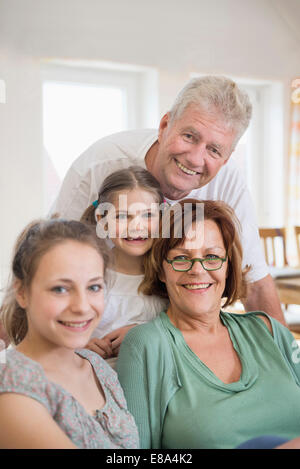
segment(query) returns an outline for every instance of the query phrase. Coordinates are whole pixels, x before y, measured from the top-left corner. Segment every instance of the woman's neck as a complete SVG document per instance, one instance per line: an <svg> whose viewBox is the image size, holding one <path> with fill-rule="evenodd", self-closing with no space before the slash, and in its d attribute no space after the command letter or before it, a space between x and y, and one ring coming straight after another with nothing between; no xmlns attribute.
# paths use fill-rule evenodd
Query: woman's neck
<svg viewBox="0 0 300 469"><path fill-rule="evenodd" d="M143 260L143 256L131 256L116 248L113 248L112 251L114 259L113 265L113 269L118 272L130 275L140 275L144 273Z"/></svg>
<svg viewBox="0 0 300 469"><path fill-rule="evenodd" d="M205 334L210 335L218 334L223 328L223 324L220 318L220 310L199 315L190 315L182 311L176 311L175 312L171 305L167 311L167 314L172 324L182 332L193 332Z"/></svg>
<svg viewBox="0 0 300 469"><path fill-rule="evenodd" d="M64 347L60 347L38 338L34 338L27 335L23 340L15 349L20 352L41 364L44 370L46 371L59 373L60 371L64 372L67 370L78 368L80 366L81 358L76 354L74 350Z"/></svg>

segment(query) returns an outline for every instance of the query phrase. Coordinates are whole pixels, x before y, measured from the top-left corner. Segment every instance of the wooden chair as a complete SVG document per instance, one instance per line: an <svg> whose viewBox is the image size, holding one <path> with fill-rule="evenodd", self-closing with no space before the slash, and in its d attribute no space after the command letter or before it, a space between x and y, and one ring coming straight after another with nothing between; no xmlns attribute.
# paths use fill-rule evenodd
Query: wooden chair
<svg viewBox="0 0 300 469"><path fill-rule="evenodd" d="M295 233L296 242L297 246L298 258L298 264L300 267L300 226L296 226L294 227Z"/></svg>
<svg viewBox="0 0 300 469"><path fill-rule="evenodd" d="M294 318L293 313L289 316L290 313L288 312L289 304L295 304L290 301L290 295L287 297L284 287L280 285L280 279L290 275L294 275L294 268L288 265L286 249L286 232L285 228L260 228L259 233L264 245L265 256L267 264L270 266L270 272L275 282L281 303L285 305L285 316L289 329L293 332L300 333L300 326L299 317ZM281 246L279 250L279 242L275 245L275 240L279 238ZM300 236L300 227L299 230L295 226L296 236L298 232ZM281 264L279 266L279 259L281 260ZM299 272L295 273L295 275L299 275ZM298 247L300 249L299 244Z"/></svg>
<svg viewBox="0 0 300 469"><path fill-rule="evenodd" d="M260 228L259 231L260 238L263 240L264 250L266 261L269 266L278 266L279 255L276 249L275 244L277 238L281 239L282 249L282 255L283 265L286 266L288 265L286 251L286 235L285 228Z"/></svg>
<svg viewBox="0 0 300 469"><path fill-rule="evenodd" d="M259 235L263 242L265 258L267 263L271 269L279 266L279 254L276 248L275 244L277 239L279 238L281 242L281 260L283 263L283 267L286 267L288 265L286 251L286 235L285 228L259 228ZM275 281L278 274L271 270L271 274ZM282 300L282 296L279 291L280 300ZM288 307L288 304L285 304L285 311ZM282 268L282 262L281 265Z"/></svg>

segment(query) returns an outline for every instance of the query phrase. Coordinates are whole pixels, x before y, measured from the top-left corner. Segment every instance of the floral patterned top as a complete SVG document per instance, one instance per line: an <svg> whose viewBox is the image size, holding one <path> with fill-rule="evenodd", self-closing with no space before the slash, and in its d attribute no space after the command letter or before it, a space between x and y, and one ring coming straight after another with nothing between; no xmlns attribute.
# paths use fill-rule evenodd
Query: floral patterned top
<svg viewBox="0 0 300 469"><path fill-rule="evenodd" d="M116 372L97 354L91 351L84 349L76 352L82 357L89 361L103 389L106 401L104 407L96 411L94 416L89 415L81 404L67 391L58 384L52 382L47 378L41 365L15 349L9 349L6 353L5 363L0 363L0 393L16 393L25 395L38 401L45 406L59 426L78 448L87 449L135 449L139 447L138 431L132 415L128 411L123 392L118 380Z"/></svg>

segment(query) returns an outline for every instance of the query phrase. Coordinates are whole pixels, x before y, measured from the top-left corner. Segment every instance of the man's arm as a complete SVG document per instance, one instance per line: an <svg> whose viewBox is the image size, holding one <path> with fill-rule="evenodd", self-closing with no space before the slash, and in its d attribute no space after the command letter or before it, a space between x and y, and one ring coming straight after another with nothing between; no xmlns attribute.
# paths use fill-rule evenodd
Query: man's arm
<svg viewBox="0 0 300 469"><path fill-rule="evenodd" d="M268 274L267 276L255 282L249 284L249 288L247 298L243 303L246 311L261 311L265 312L280 322L284 325L287 326L281 307L277 291L272 277Z"/></svg>
<svg viewBox="0 0 300 469"><path fill-rule="evenodd" d="M91 180L91 171L87 171L87 174L83 177L76 171L73 164L68 171L64 179L57 198L53 204L48 215L50 217L56 215L61 218L79 220L88 206L90 201L89 196L89 192L91 185L90 178Z"/></svg>

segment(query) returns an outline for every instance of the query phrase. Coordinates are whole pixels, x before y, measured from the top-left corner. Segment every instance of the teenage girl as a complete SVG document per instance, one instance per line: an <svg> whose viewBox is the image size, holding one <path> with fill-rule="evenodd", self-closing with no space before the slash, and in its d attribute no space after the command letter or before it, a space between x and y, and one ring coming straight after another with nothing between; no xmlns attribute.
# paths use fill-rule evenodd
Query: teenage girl
<svg viewBox="0 0 300 469"><path fill-rule="evenodd" d="M35 222L25 229L17 241L12 266L12 282L1 308L1 319L13 346L6 350L6 361L0 365L0 448L125 448L138 448L138 436L134 420L127 410L126 403L115 372L104 360L90 350L83 349L89 340L102 315L104 307L104 278L107 256L93 230L84 224L76 221L51 220Z"/></svg>
<svg viewBox="0 0 300 469"><path fill-rule="evenodd" d="M81 220L95 225L98 236L110 238L111 246L112 261L107 271L107 285L106 306L102 319L94 332L88 347L110 361L109 362L113 367L117 356L122 341L128 330L136 325L149 321L167 307L167 300L154 295L146 296L138 292L139 286L144 277L144 255L151 249L156 230L158 226L160 214L164 205L164 197L156 180L148 171L138 166L131 167L114 172L105 179L99 191L98 198L84 213Z"/></svg>

